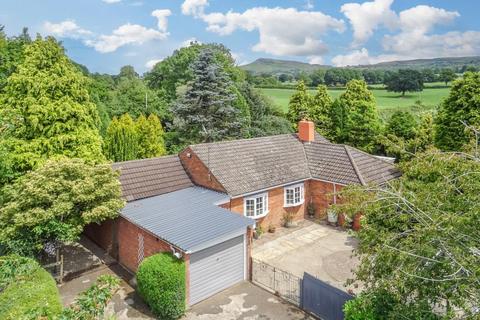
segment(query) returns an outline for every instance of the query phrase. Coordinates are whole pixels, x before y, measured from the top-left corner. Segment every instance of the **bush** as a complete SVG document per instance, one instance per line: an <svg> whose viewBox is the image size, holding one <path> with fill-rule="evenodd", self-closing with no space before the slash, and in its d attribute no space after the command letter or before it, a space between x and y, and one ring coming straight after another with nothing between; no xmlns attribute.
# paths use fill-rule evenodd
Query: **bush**
<svg viewBox="0 0 480 320"><path fill-rule="evenodd" d="M155 315L162 319L178 319L185 313L185 301L186 297L185 290L185 265L183 261L176 258L168 253L160 253L147 258L140 264L137 274L138 291Z"/></svg>
<svg viewBox="0 0 480 320"><path fill-rule="evenodd" d="M47 317L51 318L56 316L62 311L62 307L58 290L55 281L50 274L39 265L35 260L14 255L0 257L0 319L30 319L42 317Z"/></svg>

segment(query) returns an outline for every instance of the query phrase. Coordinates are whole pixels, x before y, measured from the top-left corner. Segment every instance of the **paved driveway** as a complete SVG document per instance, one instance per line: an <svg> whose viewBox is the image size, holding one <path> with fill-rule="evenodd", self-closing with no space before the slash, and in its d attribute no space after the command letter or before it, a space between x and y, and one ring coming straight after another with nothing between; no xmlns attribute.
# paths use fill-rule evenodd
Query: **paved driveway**
<svg viewBox="0 0 480 320"><path fill-rule="evenodd" d="M234 320L238 319L249 320L282 320L315 319L309 316L294 306L281 300L272 294L246 281L221 292L216 295L193 306L187 313L183 320Z"/></svg>
<svg viewBox="0 0 480 320"><path fill-rule="evenodd" d="M356 239L352 237L345 231L332 227L315 223L306 220L301 226L294 229L288 233L277 236L270 234L264 235L272 239L266 238L254 243L252 256L275 267L291 273L300 277L302 277L305 271L332 285L343 290L351 289L357 291L353 288L344 288L345 281L353 276L352 271L358 264L358 259L351 257L352 251L357 243Z"/></svg>

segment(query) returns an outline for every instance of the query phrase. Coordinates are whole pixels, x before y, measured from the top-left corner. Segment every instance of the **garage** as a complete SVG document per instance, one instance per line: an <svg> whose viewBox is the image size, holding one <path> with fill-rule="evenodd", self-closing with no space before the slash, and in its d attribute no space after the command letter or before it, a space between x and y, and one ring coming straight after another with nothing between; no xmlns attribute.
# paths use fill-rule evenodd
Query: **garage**
<svg viewBox="0 0 480 320"><path fill-rule="evenodd" d="M241 235L234 238L192 254L190 258L190 304L193 305L245 279L246 277L246 257L245 236Z"/></svg>

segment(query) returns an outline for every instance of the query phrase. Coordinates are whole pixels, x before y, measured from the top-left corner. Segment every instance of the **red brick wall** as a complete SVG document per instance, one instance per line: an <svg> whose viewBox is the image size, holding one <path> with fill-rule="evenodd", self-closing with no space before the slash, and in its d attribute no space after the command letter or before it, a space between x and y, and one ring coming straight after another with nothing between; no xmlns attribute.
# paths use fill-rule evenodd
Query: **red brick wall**
<svg viewBox="0 0 480 320"><path fill-rule="evenodd" d="M94 223L87 225L84 230L84 234L97 244L99 246L110 254L111 256L116 257L116 248L114 248L114 225L116 220L112 219L104 221L100 224Z"/></svg>
<svg viewBox="0 0 480 320"><path fill-rule="evenodd" d="M285 208L284 205L284 187L280 187L268 190L268 203L269 213L263 218L257 220L257 226L259 223L265 232L271 224L272 225L278 227L283 226L283 217L286 212L293 213L295 222L296 221L304 219L306 212L306 206L303 204L298 206ZM244 198L242 197L230 200L230 210L243 215L244 213ZM305 196L308 192L308 185L305 183Z"/></svg>
<svg viewBox="0 0 480 320"><path fill-rule="evenodd" d="M334 187L333 183L315 180L309 180L309 194L305 196L305 201L312 202L315 208L315 217L320 218L326 217L326 210L330 204L334 204L334 197L333 195L334 191ZM341 190L342 186L337 184L335 188L338 193Z"/></svg>
<svg viewBox="0 0 480 320"><path fill-rule="evenodd" d="M120 216L118 226L118 245L119 249L118 260L120 264L121 264L131 271L136 272L138 265L138 253L139 243L138 236L139 234L143 235L144 241L144 258L155 254L159 252L170 252L170 245L162 240L155 237L154 236L125 219Z"/></svg>
<svg viewBox="0 0 480 320"><path fill-rule="evenodd" d="M187 148L178 155L187 173L192 181L196 184L211 189L222 192L227 192L223 187L214 176L214 175L210 173L208 169L205 165L200 159L190 148ZM190 157L187 155L190 154Z"/></svg>

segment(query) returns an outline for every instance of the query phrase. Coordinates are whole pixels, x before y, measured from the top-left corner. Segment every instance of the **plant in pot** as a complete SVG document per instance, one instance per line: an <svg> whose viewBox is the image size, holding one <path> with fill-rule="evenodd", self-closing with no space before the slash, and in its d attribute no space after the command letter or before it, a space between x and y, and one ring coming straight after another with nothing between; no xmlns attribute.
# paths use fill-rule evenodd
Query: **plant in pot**
<svg viewBox="0 0 480 320"><path fill-rule="evenodd" d="M307 209L307 213L309 218L312 219L315 217L315 213L316 209L314 204L313 203L309 203Z"/></svg>
<svg viewBox="0 0 480 320"><path fill-rule="evenodd" d="M295 227L296 225L293 220L294 216L294 213L289 212L285 212L283 216L283 222L284 226L288 228Z"/></svg>
<svg viewBox="0 0 480 320"><path fill-rule="evenodd" d="M254 237L255 239L259 239L260 237L263 233L263 227L262 229L261 225L259 225L255 228Z"/></svg>
<svg viewBox="0 0 480 320"><path fill-rule="evenodd" d="M273 224L269 224L268 231L270 233L275 233L276 229L276 228Z"/></svg>

